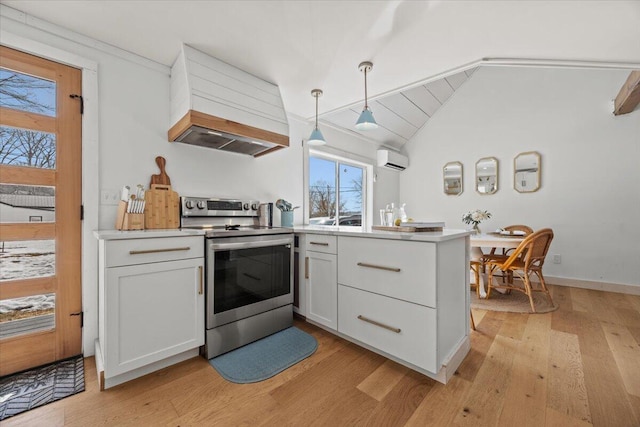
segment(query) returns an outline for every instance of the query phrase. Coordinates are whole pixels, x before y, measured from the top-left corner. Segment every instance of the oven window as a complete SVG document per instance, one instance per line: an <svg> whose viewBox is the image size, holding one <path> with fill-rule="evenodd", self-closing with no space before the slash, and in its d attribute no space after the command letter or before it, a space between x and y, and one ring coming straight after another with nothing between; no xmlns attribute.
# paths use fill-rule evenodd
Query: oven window
<svg viewBox="0 0 640 427"><path fill-rule="evenodd" d="M214 270L214 312L218 313L245 306L290 293L291 248L286 245L256 248L218 251L215 252Z"/></svg>

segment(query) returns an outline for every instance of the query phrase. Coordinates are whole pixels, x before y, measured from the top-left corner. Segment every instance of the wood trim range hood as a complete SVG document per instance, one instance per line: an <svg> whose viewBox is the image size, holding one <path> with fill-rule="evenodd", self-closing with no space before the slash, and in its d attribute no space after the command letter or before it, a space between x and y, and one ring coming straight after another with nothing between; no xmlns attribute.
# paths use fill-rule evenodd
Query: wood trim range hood
<svg viewBox="0 0 640 427"><path fill-rule="evenodd" d="M288 123L278 87L188 46L184 44L182 50L171 71L171 127L168 133L169 142L178 142L258 157L289 146Z"/></svg>

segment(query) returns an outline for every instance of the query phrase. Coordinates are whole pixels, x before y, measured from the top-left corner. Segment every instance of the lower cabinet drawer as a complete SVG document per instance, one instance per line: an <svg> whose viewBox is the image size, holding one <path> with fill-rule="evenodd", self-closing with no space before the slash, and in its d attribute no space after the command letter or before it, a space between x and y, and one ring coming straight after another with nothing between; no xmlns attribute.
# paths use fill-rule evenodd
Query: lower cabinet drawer
<svg viewBox="0 0 640 427"><path fill-rule="evenodd" d="M110 240L105 242L106 248L105 267L111 267L133 265L184 259L199 258L204 257L204 241L202 236L187 236L183 237L169 237L134 239Z"/></svg>
<svg viewBox="0 0 640 427"><path fill-rule="evenodd" d="M373 347L434 373L438 371L436 364L436 310L431 308L410 303L349 287L350 286L338 285L338 331Z"/></svg>

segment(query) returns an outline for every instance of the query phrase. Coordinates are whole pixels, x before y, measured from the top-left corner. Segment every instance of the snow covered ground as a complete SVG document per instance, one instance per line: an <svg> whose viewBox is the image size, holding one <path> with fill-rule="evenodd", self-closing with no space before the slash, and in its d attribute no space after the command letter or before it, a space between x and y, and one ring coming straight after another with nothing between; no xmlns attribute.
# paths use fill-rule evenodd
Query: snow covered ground
<svg viewBox="0 0 640 427"><path fill-rule="evenodd" d="M0 281L51 276L55 274L55 240L40 240L38 241L0 242ZM36 295L28 297L0 300L0 316L0 322L5 322L7 318L12 318L16 315L21 318L42 314L55 308L55 293L43 295Z"/></svg>
<svg viewBox="0 0 640 427"><path fill-rule="evenodd" d="M34 240L35 241L0 242L0 281L27 278L50 276L55 274L55 240Z"/></svg>

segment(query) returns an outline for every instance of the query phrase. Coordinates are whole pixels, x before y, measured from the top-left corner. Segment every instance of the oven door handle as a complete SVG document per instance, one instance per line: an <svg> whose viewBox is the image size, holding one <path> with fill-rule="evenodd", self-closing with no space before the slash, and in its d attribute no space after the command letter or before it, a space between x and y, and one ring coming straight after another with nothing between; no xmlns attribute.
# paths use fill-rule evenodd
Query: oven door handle
<svg viewBox="0 0 640 427"><path fill-rule="evenodd" d="M259 248L264 247L286 245L292 245L293 242L292 239L276 239L274 240L252 242L225 243L211 243L210 248L216 251L229 250L240 249Z"/></svg>

